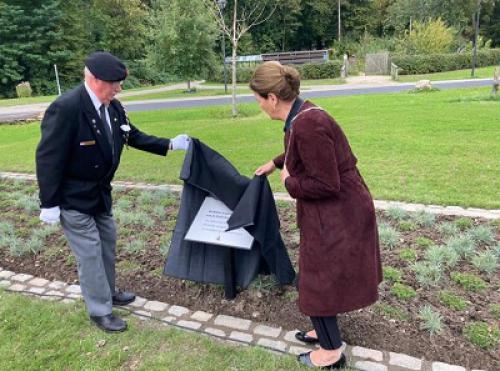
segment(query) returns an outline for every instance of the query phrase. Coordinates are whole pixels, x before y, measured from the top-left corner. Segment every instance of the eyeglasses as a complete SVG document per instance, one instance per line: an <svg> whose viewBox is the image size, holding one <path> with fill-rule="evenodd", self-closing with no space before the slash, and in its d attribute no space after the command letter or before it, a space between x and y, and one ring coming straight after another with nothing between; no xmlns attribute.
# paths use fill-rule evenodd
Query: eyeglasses
<svg viewBox="0 0 500 371"><path fill-rule="evenodd" d="M123 80L121 81L112 82L110 83L114 86L113 87L117 88L115 87L121 86L119 87L123 86L124 81Z"/></svg>

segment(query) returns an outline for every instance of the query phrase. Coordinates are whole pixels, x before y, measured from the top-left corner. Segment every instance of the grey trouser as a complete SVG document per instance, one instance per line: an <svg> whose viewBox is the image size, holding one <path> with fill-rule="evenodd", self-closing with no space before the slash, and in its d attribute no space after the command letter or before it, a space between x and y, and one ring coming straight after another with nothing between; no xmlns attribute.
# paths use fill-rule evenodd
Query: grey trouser
<svg viewBox="0 0 500 371"><path fill-rule="evenodd" d="M112 215L108 213L103 213L93 216L74 210L62 210L60 218L64 233L76 258L81 291L87 306L88 313L92 316L103 316L112 313L112 298L115 288L115 258L116 236L116 225Z"/></svg>

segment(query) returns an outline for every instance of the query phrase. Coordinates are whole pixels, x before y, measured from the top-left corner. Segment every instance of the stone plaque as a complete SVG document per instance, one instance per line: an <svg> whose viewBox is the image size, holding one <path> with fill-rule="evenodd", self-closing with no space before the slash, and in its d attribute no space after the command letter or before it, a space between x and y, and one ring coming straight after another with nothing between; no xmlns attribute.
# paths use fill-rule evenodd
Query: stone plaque
<svg viewBox="0 0 500 371"><path fill-rule="evenodd" d="M225 231L228 227L227 222L233 212L222 202L212 197L207 196L201 206L186 235L185 240L200 242L249 250L251 249L254 238L243 228L236 229L231 231Z"/></svg>

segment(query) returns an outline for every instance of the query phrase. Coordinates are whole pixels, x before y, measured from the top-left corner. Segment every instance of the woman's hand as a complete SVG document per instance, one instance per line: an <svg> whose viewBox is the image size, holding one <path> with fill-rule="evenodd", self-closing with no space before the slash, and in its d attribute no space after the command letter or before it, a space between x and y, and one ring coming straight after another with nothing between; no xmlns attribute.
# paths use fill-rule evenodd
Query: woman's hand
<svg viewBox="0 0 500 371"><path fill-rule="evenodd" d="M290 175L286 166L285 164L280 174L280 177L283 184L285 184L285 181Z"/></svg>
<svg viewBox="0 0 500 371"><path fill-rule="evenodd" d="M270 175L276 168L276 167L273 161L269 161L269 162L263 165L256 169L255 174L256 175Z"/></svg>

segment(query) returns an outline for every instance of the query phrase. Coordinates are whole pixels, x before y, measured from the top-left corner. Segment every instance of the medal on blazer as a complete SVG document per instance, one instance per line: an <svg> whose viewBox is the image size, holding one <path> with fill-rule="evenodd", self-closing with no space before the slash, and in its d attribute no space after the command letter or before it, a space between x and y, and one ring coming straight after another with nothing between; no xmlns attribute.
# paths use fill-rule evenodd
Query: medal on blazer
<svg viewBox="0 0 500 371"><path fill-rule="evenodd" d="M122 136L125 142L126 147L128 150L128 146L129 134L131 129L130 125L130 121L126 112L125 110L125 112L126 124L124 124L120 126L120 130L122 131Z"/></svg>

